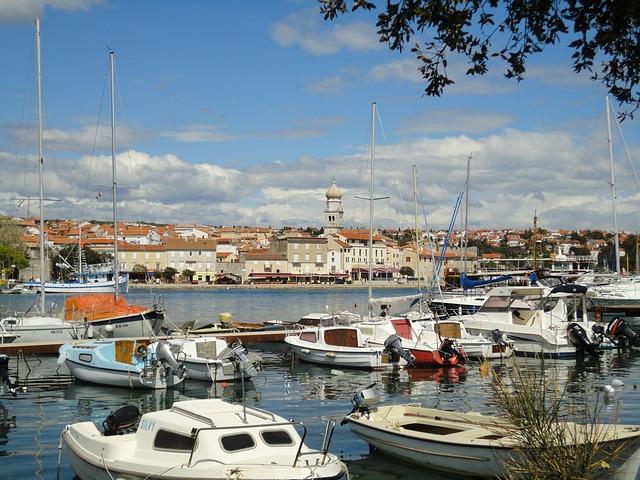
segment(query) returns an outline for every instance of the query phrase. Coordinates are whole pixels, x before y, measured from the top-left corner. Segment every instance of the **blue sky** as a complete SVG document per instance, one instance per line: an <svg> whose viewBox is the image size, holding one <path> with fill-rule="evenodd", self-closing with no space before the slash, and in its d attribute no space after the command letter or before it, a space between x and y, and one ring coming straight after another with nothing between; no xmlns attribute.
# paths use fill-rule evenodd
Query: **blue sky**
<svg viewBox="0 0 640 480"><path fill-rule="evenodd" d="M463 187L467 154L473 152L469 217L472 226L501 227L530 225L535 209L543 227L612 228L603 87L571 72L569 52L560 45L529 62L526 80L520 83L502 78L501 64L484 77L466 78L462 59L451 58L450 73L457 83L440 98L425 97L412 53L393 53L375 37L375 14L346 15L335 22L325 22L314 1L283 0L241 2L66 0L0 1L0 41L4 45L0 95L0 164L4 172L0 194L0 211L26 216L26 204L14 200L37 193L34 120L35 110L33 18L41 16L45 110L45 194L63 200L47 206L47 217L110 218L109 192L95 199L110 176L107 97L96 129L107 67L107 48L115 49L118 86L118 167L120 184L135 186L120 193L123 219L165 222L196 222L231 225L321 225L325 190L333 177L344 192L345 224L366 225L367 205L353 197L367 191L370 102L379 104L381 130L377 133L376 193L391 198L376 205L376 225L412 225L410 165L418 165L421 208L433 228L448 224L455 197ZM638 230L638 182L617 138L615 151L621 229ZM638 119L624 121L622 127L632 160L639 157ZM96 134L99 142L92 156L92 145Z"/></svg>

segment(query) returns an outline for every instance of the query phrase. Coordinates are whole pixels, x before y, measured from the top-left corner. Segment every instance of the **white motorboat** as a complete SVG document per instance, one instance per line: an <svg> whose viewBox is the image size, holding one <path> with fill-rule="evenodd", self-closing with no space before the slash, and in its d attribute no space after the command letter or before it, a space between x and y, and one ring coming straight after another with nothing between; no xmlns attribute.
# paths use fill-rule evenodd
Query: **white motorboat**
<svg viewBox="0 0 640 480"><path fill-rule="evenodd" d="M587 320L586 294L588 289L583 286L568 284L557 286L550 290L542 286L519 287L496 287L489 292L486 300L477 313L459 316L451 318L462 322L470 333L475 335L482 334L490 335L497 328L515 343L516 355L543 355L557 358L574 356L578 353L598 353L602 338L599 326ZM582 331L581 343L575 343L576 338L567 331L571 328Z"/></svg>
<svg viewBox="0 0 640 480"><path fill-rule="evenodd" d="M90 329L85 327L79 323L65 321L58 317L42 315L26 315L16 314L0 319L0 335L3 338L2 343L7 343L12 336L13 341L22 343L27 342L43 342L56 341L67 342L71 340L85 337L90 335Z"/></svg>
<svg viewBox="0 0 640 480"><path fill-rule="evenodd" d="M185 377L185 370L183 365L177 360L166 341L160 341L147 345L131 340L118 339L114 340L89 341L62 345L59 350L58 364L65 364L73 376L79 380L102 385L135 388L162 389L175 386L182 382Z"/></svg>
<svg viewBox="0 0 640 480"><path fill-rule="evenodd" d="M238 479L248 480L293 479L342 479L347 469L336 456L328 452L333 425L327 424L322 450L308 448L303 441L307 430L303 425L263 410L229 403L219 399L176 401L170 409L143 414L136 429L126 429L137 421L137 407L125 407L124 413L114 412L104 423L105 431L101 433L93 422L82 422L66 426L60 436L66 446L72 468L79 478L86 480L110 480L117 478L140 480L149 478L217 480Z"/></svg>
<svg viewBox="0 0 640 480"><path fill-rule="evenodd" d="M354 398L354 411L345 418L353 432L373 447L384 453L430 469L473 477L493 478L503 476L511 464L523 465L522 437L518 436L516 427L503 418L475 413L451 412L414 405L371 406L377 402L377 392L368 389L360 392ZM567 443L585 443L597 437L604 450L614 451L616 447L624 445L624 450L629 455L640 446L640 425L599 424L595 425L558 422L558 428L565 432Z"/></svg>
<svg viewBox="0 0 640 480"><path fill-rule="evenodd" d="M398 344L394 346L372 345L368 343L358 328L350 324L342 325L336 324L336 319L332 317L329 321L325 320L316 327L307 328L285 337L285 341L291 348L296 357L303 361L328 366L369 369L399 368L408 365L409 354Z"/></svg>
<svg viewBox="0 0 640 480"><path fill-rule="evenodd" d="M462 349L468 358L484 360L501 359L511 357L514 353L514 344L498 329L492 330L491 335L483 334L473 335L467 331L466 327L461 321L453 319L442 319L438 320L421 321L413 328L417 328L419 338L431 331L440 337L454 340Z"/></svg>
<svg viewBox="0 0 640 480"><path fill-rule="evenodd" d="M416 366L429 367L437 367L462 365L465 361L464 351L452 340L442 337L432 329L426 329L404 317L380 317L376 320L359 322L357 326L367 341L371 344L382 346L386 346L392 339L396 338L400 340L402 348L408 350L413 357L411 363Z"/></svg>
<svg viewBox="0 0 640 480"><path fill-rule="evenodd" d="M95 293L113 293L116 286L111 274L106 274L92 275L86 274L81 276L78 280L68 281L45 282L44 289L47 294L72 294ZM37 293L40 288L40 281L36 281L24 282L23 289L27 290L20 293ZM126 293L128 290L128 274L120 274L118 284L119 292Z"/></svg>
<svg viewBox="0 0 640 480"><path fill-rule="evenodd" d="M260 357L254 353L250 352L240 343L228 345L224 339L217 337L189 337L187 338L171 338L167 340L175 357L185 366L187 378L210 382L233 381L243 378L247 379L256 375L261 361Z"/></svg>

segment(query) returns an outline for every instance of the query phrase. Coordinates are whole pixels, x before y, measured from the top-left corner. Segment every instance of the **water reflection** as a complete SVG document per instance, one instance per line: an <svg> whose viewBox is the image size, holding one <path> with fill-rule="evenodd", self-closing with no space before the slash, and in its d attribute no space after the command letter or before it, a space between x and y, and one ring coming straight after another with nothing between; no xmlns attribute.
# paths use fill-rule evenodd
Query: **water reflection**
<svg viewBox="0 0 640 480"><path fill-rule="evenodd" d="M379 452L372 452L368 456L353 460L344 459L349 471L349 479L384 480L401 480L423 478L427 478L430 480L465 480L468 478L457 474L449 476L443 474L439 472L425 470L424 468L415 466Z"/></svg>
<svg viewBox="0 0 640 480"><path fill-rule="evenodd" d="M4 446L8 444L8 435L9 431L17 428L16 421L16 417L12 415L10 416L8 410L0 402L0 456L5 456L9 454Z"/></svg>

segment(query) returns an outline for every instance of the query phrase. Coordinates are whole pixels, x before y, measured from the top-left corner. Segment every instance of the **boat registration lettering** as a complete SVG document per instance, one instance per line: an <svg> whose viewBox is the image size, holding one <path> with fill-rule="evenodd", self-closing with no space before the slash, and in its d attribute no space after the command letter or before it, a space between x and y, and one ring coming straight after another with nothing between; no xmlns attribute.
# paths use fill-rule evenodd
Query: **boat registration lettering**
<svg viewBox="0 0 640 480"><path fill-rule="evenodd" d="M123 323L119 324L117 324L116 323L115 328L122 328L127 327L130 325L127 323Z"/></svg>
<svg viewBox="0 0 640 480"><path fill-rule="evenodd" d="M58 335L63 333L63 331L61 330L52 330L51 329L50 334L54 335Z"/></svg>
<svg viewBox="0 0 640 480"><path fill-rule="evenodd" d="M139 424L138 428L142 430L151 431L155 429L155 425L156 425L154 421L146 419L142 419Z"/></svg>

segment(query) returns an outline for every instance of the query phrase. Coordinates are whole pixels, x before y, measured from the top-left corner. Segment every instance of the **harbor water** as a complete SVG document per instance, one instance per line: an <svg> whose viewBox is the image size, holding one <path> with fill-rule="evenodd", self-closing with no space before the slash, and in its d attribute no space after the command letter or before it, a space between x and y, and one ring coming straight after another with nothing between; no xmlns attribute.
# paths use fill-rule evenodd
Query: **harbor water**
<svg viewBox="0 0 640 480"><path fill-rule="evenodd" d="M244 398L241 384L223 383L213 384L189 380L175 390L159 391L137 391L75 383L64 366L59 368L54 357L11 357L10 370L26 390L16 396L0 395L0 479L74 479L64 448L59 450L59 435L66 424L89 420L100 424L110 412L127 404L136 405L143 412L169 408L175 400L221 398L258 407L303 422L308 430L306 444L320 448L325 422L331 418L339 419L351 410L351 399L356 390L376 382L384 403L418 403L428 407L493 414L497 411L489 372L478 363L469 363L462 369L416 369L382 372L339 370L297 363L276 348L260 344L248 346L263 356L264 368L256 377L244 383ZM275 319L294 320L307 313L361 309L366 306L366 289L332 288L253 289L231 288L210 290L154 290L155 295L162 294L169 318L178 325L195 319L204 324L214 321L220 312L231 312L235 320L245 322ZM545 361L545 376L567 386L566 402L602 404L602 421L640 424L640 351L610 351L598 359ZM330 450L344 459L352 479L401 479L426 478L425 471L377 453L370 453L367 444L351 433L347 426L337 426ZM17 295L0 298L4 310L23 310L36 298ZM611 383L614 378L625 382L611 395L603 397L602 387ZM376 296L399 295L413 293L407 289L376 289ZM150 301L150 292L137 290L126 296L131 301ZM540 372L542 367L538 361L519 359L519 365ZM511 361L492 363L495 369L506 373L512 366ZM455 478L429 472L429 479ZM47 301L62 303L62 297L48 296Z"/></svg>

